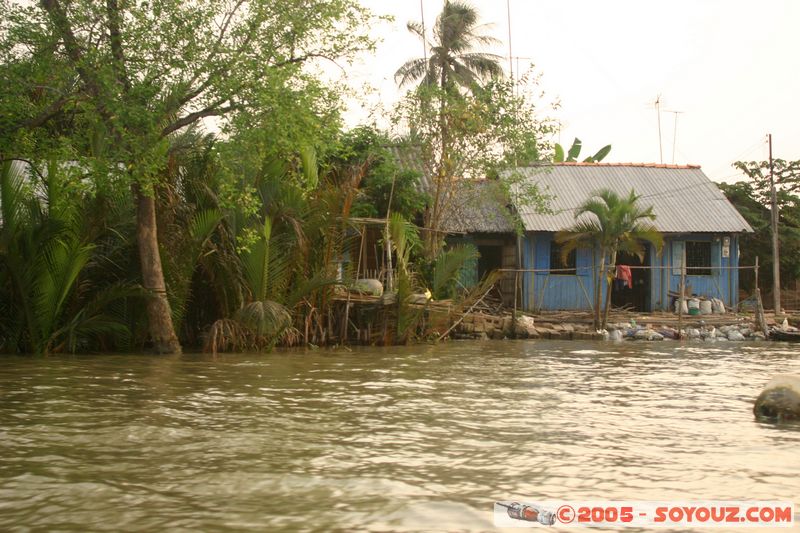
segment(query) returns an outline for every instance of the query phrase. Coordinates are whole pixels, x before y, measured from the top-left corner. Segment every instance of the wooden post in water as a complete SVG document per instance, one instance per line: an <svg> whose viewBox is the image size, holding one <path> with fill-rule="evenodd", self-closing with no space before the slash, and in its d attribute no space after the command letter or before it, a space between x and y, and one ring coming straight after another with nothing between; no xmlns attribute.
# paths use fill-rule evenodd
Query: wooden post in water
<svg viewBox="0 0 800 533"><path fill-rule="evenodd" d="M759 258L756 256L754 269L755 273L755 287L754 291L756 300L755 311L755 316L757 324L766 338L770 337L764 313L763 304L760 291L758 284L759 264Z"/></svg>
<svg viewBox="0 0 800 533"><path fill-rule="evenodd" d="M678 303L679 303L679 312L678 335L679 338L683 338L683 310L685 302L685 288L686 266L686 247L684 241L684 245L682 248L682 253L680 277L680 284L679 288L680 292Z"/></svg>
<svg viewBox="0 0 800 533"><path fill-rule="evenodd" d="M758 281L759 269L759 258L757 255L755 259L754 272L755 274L754 287L757 291L759 287Z"/></svg>

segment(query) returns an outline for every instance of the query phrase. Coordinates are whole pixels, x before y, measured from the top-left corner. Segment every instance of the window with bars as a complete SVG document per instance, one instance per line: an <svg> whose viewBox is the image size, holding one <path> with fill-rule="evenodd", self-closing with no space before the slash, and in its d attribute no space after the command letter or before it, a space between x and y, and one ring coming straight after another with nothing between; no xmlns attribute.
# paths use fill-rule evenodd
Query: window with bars
<svg viewBox="0 0 800 533"><path fill-rule="evenodd" d="M686 271L687 275L711 275L711 243L706 241L688 241L685 243L686 249Z"/></svg>
<svg viewBox="0 0 800 533"><path fill-rule="evenodd" d="M564 263L561 256L563 246L551 240L550 253L550 273L554 275L576 275L576 251L572 250L568 255Z"/></svg>

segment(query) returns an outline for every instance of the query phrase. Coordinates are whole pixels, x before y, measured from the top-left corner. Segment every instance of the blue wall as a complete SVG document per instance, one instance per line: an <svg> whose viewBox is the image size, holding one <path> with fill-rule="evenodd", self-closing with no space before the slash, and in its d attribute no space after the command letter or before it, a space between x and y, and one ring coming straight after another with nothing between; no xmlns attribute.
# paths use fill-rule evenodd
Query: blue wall
<svg viewBox="0 0 800 533"><path fill-rule="evenodd" d="M564 309L568 310L591 309L593 300L593 287L591 249L578 249L576 253L576 275L550 274L546 272L535 273L526 273L523 282L524 305L526 310L547 310ZM528 233L525 238L523 248L523 264L525 269L541 269L546 270L550 268L550 248L554 233Z"/></svg>
<svg viewBox="0 0 800 533"><path fill-rule="evenodd" d="M738 238L734 235L693 234L689 235L665 235L664 247L660 256L649 246L649 265L664 267L651 270L649 303L651 310L668 310L671 299L667 291L679 292L680 280L680 260L685 241L702 241L711 242L711 256L712 276L687 275L686 283L694 294L723 300L727 307L738 305L738 270L723 270L718 267L738 266ZM523 301L525 310L531 311L546 310L591 310L594 296L594 281L592 273L592 250L584 249L576 252L576 275L561 275L544 272L525 273L523 280ZM547 271L550 267L550 248L554 233L550 232L526 233L523 246L523 268ZM725 237L730 237L730 257L722 257L722 242ZM604 301L606 283L602 282L602 293ZM599 266L599 256L595 262Z"/></svg>
<svg viewBox="0 0 800 533"><path fill-rule="evenodd" d="M667 291L679 293L680 283L680 266L683 248L686 241L702 241L711 243L711 275L692 275L687 272L685 284L691 288L691 293L710 298L720 298L728 308L738 305L738 271L720 267L738 267L738 236L732 235L691 234L670 236L665 239L664 248L660 258L651 253L651 264L669 268L662 270L660 275L654 271L651 286L651 300L655 309L667 310L671 300ZM723 240L726 236L730 238L730 246L729 257L723 257Z"/></svg>

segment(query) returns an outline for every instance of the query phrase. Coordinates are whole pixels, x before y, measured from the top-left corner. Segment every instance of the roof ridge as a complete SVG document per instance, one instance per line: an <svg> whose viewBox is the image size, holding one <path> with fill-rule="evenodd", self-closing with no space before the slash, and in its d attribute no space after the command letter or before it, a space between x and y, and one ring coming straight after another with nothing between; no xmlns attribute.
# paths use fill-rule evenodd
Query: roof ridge
<svg viewBox="0 0 800 533"><path fill-rule="evenodd" d="M624 162L614 163L592 162L553 162L551 163L543 163L535 166L576 166L599 167L636 167L655 168L678 169L700 169L701 165L694 165L690 164L682 165L669 164Z"/></svg>

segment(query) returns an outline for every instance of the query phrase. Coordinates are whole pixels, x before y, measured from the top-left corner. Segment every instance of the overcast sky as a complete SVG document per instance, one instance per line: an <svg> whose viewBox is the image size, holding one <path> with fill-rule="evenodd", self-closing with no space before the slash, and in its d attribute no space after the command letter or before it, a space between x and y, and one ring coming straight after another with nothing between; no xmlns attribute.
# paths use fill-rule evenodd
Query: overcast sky
<svg viewBox="0 0 800 533"><path fill-rule="evenodd" d="M675 164L700 164L711 180L736 181L740 177L730 164L736 160L767 159L766 133L773 133L774 157L800 160L800 1L794 0L629 0L509 0L511 15L511 43L515 69L526 70L532 63L542 75L542 86L549 100L560 100L560 110L546 112L563 124L559 140L568 145L576 135L584 142L584 155L610 143L613 147L606 162L660 162L657 114L653 104L659 94L662 101L661 125L663 162L672 164L676 114L669 111L679 111L674 156ZM394 71L409 58L422 56L422 43L406 30L406 21L420 19L420 0L360 0L375 12L394 16L394 22L372 29L382 40L376 52L346 70L351 85L371 84L376 91L365 98L369 106L379 101L388 107L400 97L393 80ZM489 32L504 43L492 52L503 55L508 70L508 29L506 0L472 0ZM442 6L442 0L421 0L428 30ZM351 124L366 120L367 112L355 104L348 117Z"/></svg>

